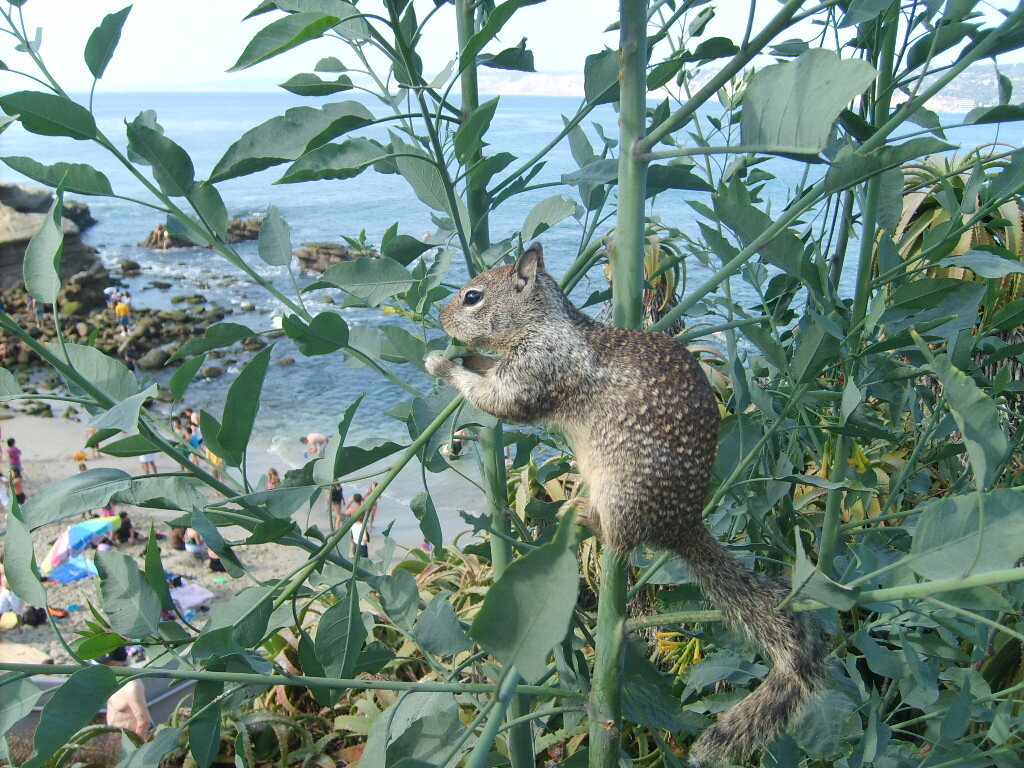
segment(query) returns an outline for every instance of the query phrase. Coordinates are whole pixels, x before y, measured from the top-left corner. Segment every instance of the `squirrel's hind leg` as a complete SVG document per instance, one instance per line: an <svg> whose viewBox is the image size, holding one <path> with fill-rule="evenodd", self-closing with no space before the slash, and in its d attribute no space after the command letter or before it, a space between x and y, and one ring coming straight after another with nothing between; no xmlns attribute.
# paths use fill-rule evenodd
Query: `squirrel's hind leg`
<svg viewBox="0 0 1024 768"><path fill-rule="evenodd" d="M560 510L560 515L565 515L575 510L575 523L587 529L596 537L600 539L602 535L600 520L598 516L592 513L590 500L584 497L574 497L563 504Z"/></svg>

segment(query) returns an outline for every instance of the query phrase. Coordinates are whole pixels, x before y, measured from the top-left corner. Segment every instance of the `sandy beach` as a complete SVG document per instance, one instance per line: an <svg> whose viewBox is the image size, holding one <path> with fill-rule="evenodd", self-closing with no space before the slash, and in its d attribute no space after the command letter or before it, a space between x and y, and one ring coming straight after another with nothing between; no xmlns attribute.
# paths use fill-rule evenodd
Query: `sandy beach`
<svg viewBox="0 0 1024 768"><path fill-rule="evenodd" d="M33 495L48 484L78 472L78 463L73 457L85 442L85 423L69 419L28 416L6 411L0 415L0 433L4 442L13 436L23 453L25 487L29 505ZM159 542L165 570L176 574L213 592L215 596L207 605L213 607L246 586L285 573L306 559L306 552L295 548L269 544L236 548L238 555L252 575L236 580L223 573L210 572L206 561L186 552L174 550L164 540ZM66 584L47 583L49 605L56 608L79 607L57 622L62 634L70 641L77 637L76 631L89 615L88 604L98 605L98 579L94 577ZM46 653L59 663L70 660L47 624L37 627L20 626L8 631L0 630L0 640L29 644ZM133 523L140 532L148 533L151 521L158 532L166 533L170 530L165 521L179 516L181 512L144 509L118 503L118 510L127 510ZM67 525L76 519L39 528L33 535L38 561L48 552L54 541ZM100 458L86 460L87 467L114 467L133 474L141 474L138 458L117 458L100 454ZM141 568L146 542L133 545L121 545L118 549L135 557ZM170 460L161 456L158 460L158 469L167 470ZM5 449L1 466L5 473L8 469ZM194 621L203 623L203 612L199 612Z"/></svg>

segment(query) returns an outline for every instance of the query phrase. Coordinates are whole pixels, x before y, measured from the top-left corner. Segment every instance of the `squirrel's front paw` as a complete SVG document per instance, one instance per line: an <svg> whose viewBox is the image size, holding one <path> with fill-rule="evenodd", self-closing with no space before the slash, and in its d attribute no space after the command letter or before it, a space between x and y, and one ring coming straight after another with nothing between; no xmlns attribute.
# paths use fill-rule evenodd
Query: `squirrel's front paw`
<svg viewBox="0 0 1024 768"><path fill-rule="evenodd" d="M444 379L451 370L454 363L439 352L432 352L425 360L425 367L428 374L437 378Z"/></svg>

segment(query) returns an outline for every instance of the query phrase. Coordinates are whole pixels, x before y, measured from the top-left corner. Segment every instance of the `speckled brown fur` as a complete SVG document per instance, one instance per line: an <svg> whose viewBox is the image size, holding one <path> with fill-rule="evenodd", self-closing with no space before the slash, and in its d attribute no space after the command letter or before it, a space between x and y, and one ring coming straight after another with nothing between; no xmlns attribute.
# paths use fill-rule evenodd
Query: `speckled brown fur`
<svg viewBox="0 0 1024 768"><path fill-rule="evenodd" d="M589 522L610 546L627 551L642 543L678 552L729 621L762 644L776 668L754 693L718 719L692 746L690 757L698 765L743 758L781 732L822 679L824 653L818 626L810 616L776 609L788 590L739 563L712 537L701 517L717 446L719 412L712 390L695 357L667 335L604 326L579 312L544 270L542 251L536 243L513 265L494 268L469 281L440 314L444 329L473 348L499 352L501 357L471 356L460 363L436 354L427 359L427 370L452 385L480 409L510 421L550 424L562 430L572 443L580 472L589 489Z"/></svg>

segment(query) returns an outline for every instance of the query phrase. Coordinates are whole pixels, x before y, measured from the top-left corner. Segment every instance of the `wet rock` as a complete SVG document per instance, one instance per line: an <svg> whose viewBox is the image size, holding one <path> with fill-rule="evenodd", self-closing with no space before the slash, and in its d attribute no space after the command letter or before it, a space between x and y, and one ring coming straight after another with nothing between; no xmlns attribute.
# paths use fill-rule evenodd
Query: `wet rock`
<svg viewBox="0 0 1024 768"><path fill-rule="evenodd" d="M153 287L160 290L166 290L172 288L172 283L164 281L153 280L148 284Z"/></svg>
<svg viewBox="0 0 1024 768"><path fill-rule="evenodd" d="M88 324L80 321L75 324L75 331L78 336L83 338L87 338L91 330Z"/></svg>
<svg viewBox="0 0 1024 768"><path fill-rule="evenodd" d="M246 312L252 312L256 309L254 304L247 302L242 302L239 306L240 310Z"/></svg>
<svg viewBox="0 0 1024 768"><path fill-rule="evenodd" d="M0 203L23 213L47 213L54 202L54 195L49 189L13 184L0 184ZM81 232L97 223L86 204L78 201L64 200L62 215L76 224Z"/></svg>
<svg viewBox="0 0 1024 768"><path fill-rule="evenodd" d="M295 359L291 357L282 357L275 361L277 365L290 365L295 363Z"/></svg>
<svg viewBox="0 0 1024 768"><path fill-rule="evenodd" d="M202 378L213 379L221 376L226 372L223 368L216 366L204 366L201 371Z"/></svg>
<svg viewBox="0 0 1024 768"><path fill-rule="evenodd" d="M142 355L137 362L137 367L142 370L157 370L163 367L170 358L170 354L161 348L154 348Z"/></svg>
<svg viewBox="0 0 1024 768"><path fill-rule="evenodd" d="M102 292L113 283L111 278L103 263L96 259L88 267L70 276L66 281L58 297L60 302L77 302L83 310L103 309L106 305L106 295Z"/></svg>
<svg viewBox="0 0 1024 768"><path fill-rule="evenodd" d="M190 294L188 295L179 295L171 298L171 302L174 304L180 304L182 303L192 305L198 305L206 303L206 297L200 294Z"/></svg>
<svg viewBox="0 0 1024 768"><path fill-rule="evenodd" d="M46 213L24 213L5 205L0 205L0 286L5 288L21 284L22 278L22 267L26 248L31 238L40 228L45 218ZM64 243L60 268L61 279L66 280L75 274L89 269L98 262L97 251L81 242L79 226L67 218L61 218L61 228L64 234Z"/></svg>
<svg viewBox="0 0 1024 768"><path fill-rule="evenodd" d="M141 265L137 262L129 259L125 259L120 262L120 268L122 273L125 277L141 275Z"/></svg>
<svg viewBox="0 0 1024 768"><path fill-rule="evenodd" d="M376 252L363 252L354 250L344 245L327 242L303 242L301 248L295 251L295 255L298 259L302 268L306 270L322 273L334 265L346 261L365 256L377 256Z"/></svg>
<svg viewBox="0 0 1024 768"><path fill-rule="evenodd" d="M258 351L266 347L268 344L258 337L251 337L244 340L241 345L243 350L250 351Z"/></svg>
<svg viewBox="0 0 1024 768"><path fill-rule="evenodd" d="M334 298L328 295L324 295L319 299L319 303L326 304L336 304Z"/></svg>
<svg viewBox="0 0 1024 768"><path fill-rule="evenodd" d="M249 241L258 239L262 224L262 220L258 218L248 218L244 219L236 218L231 218L228 222L228 226L227 239L229 243L235 243L245 241Z"/></svg>

